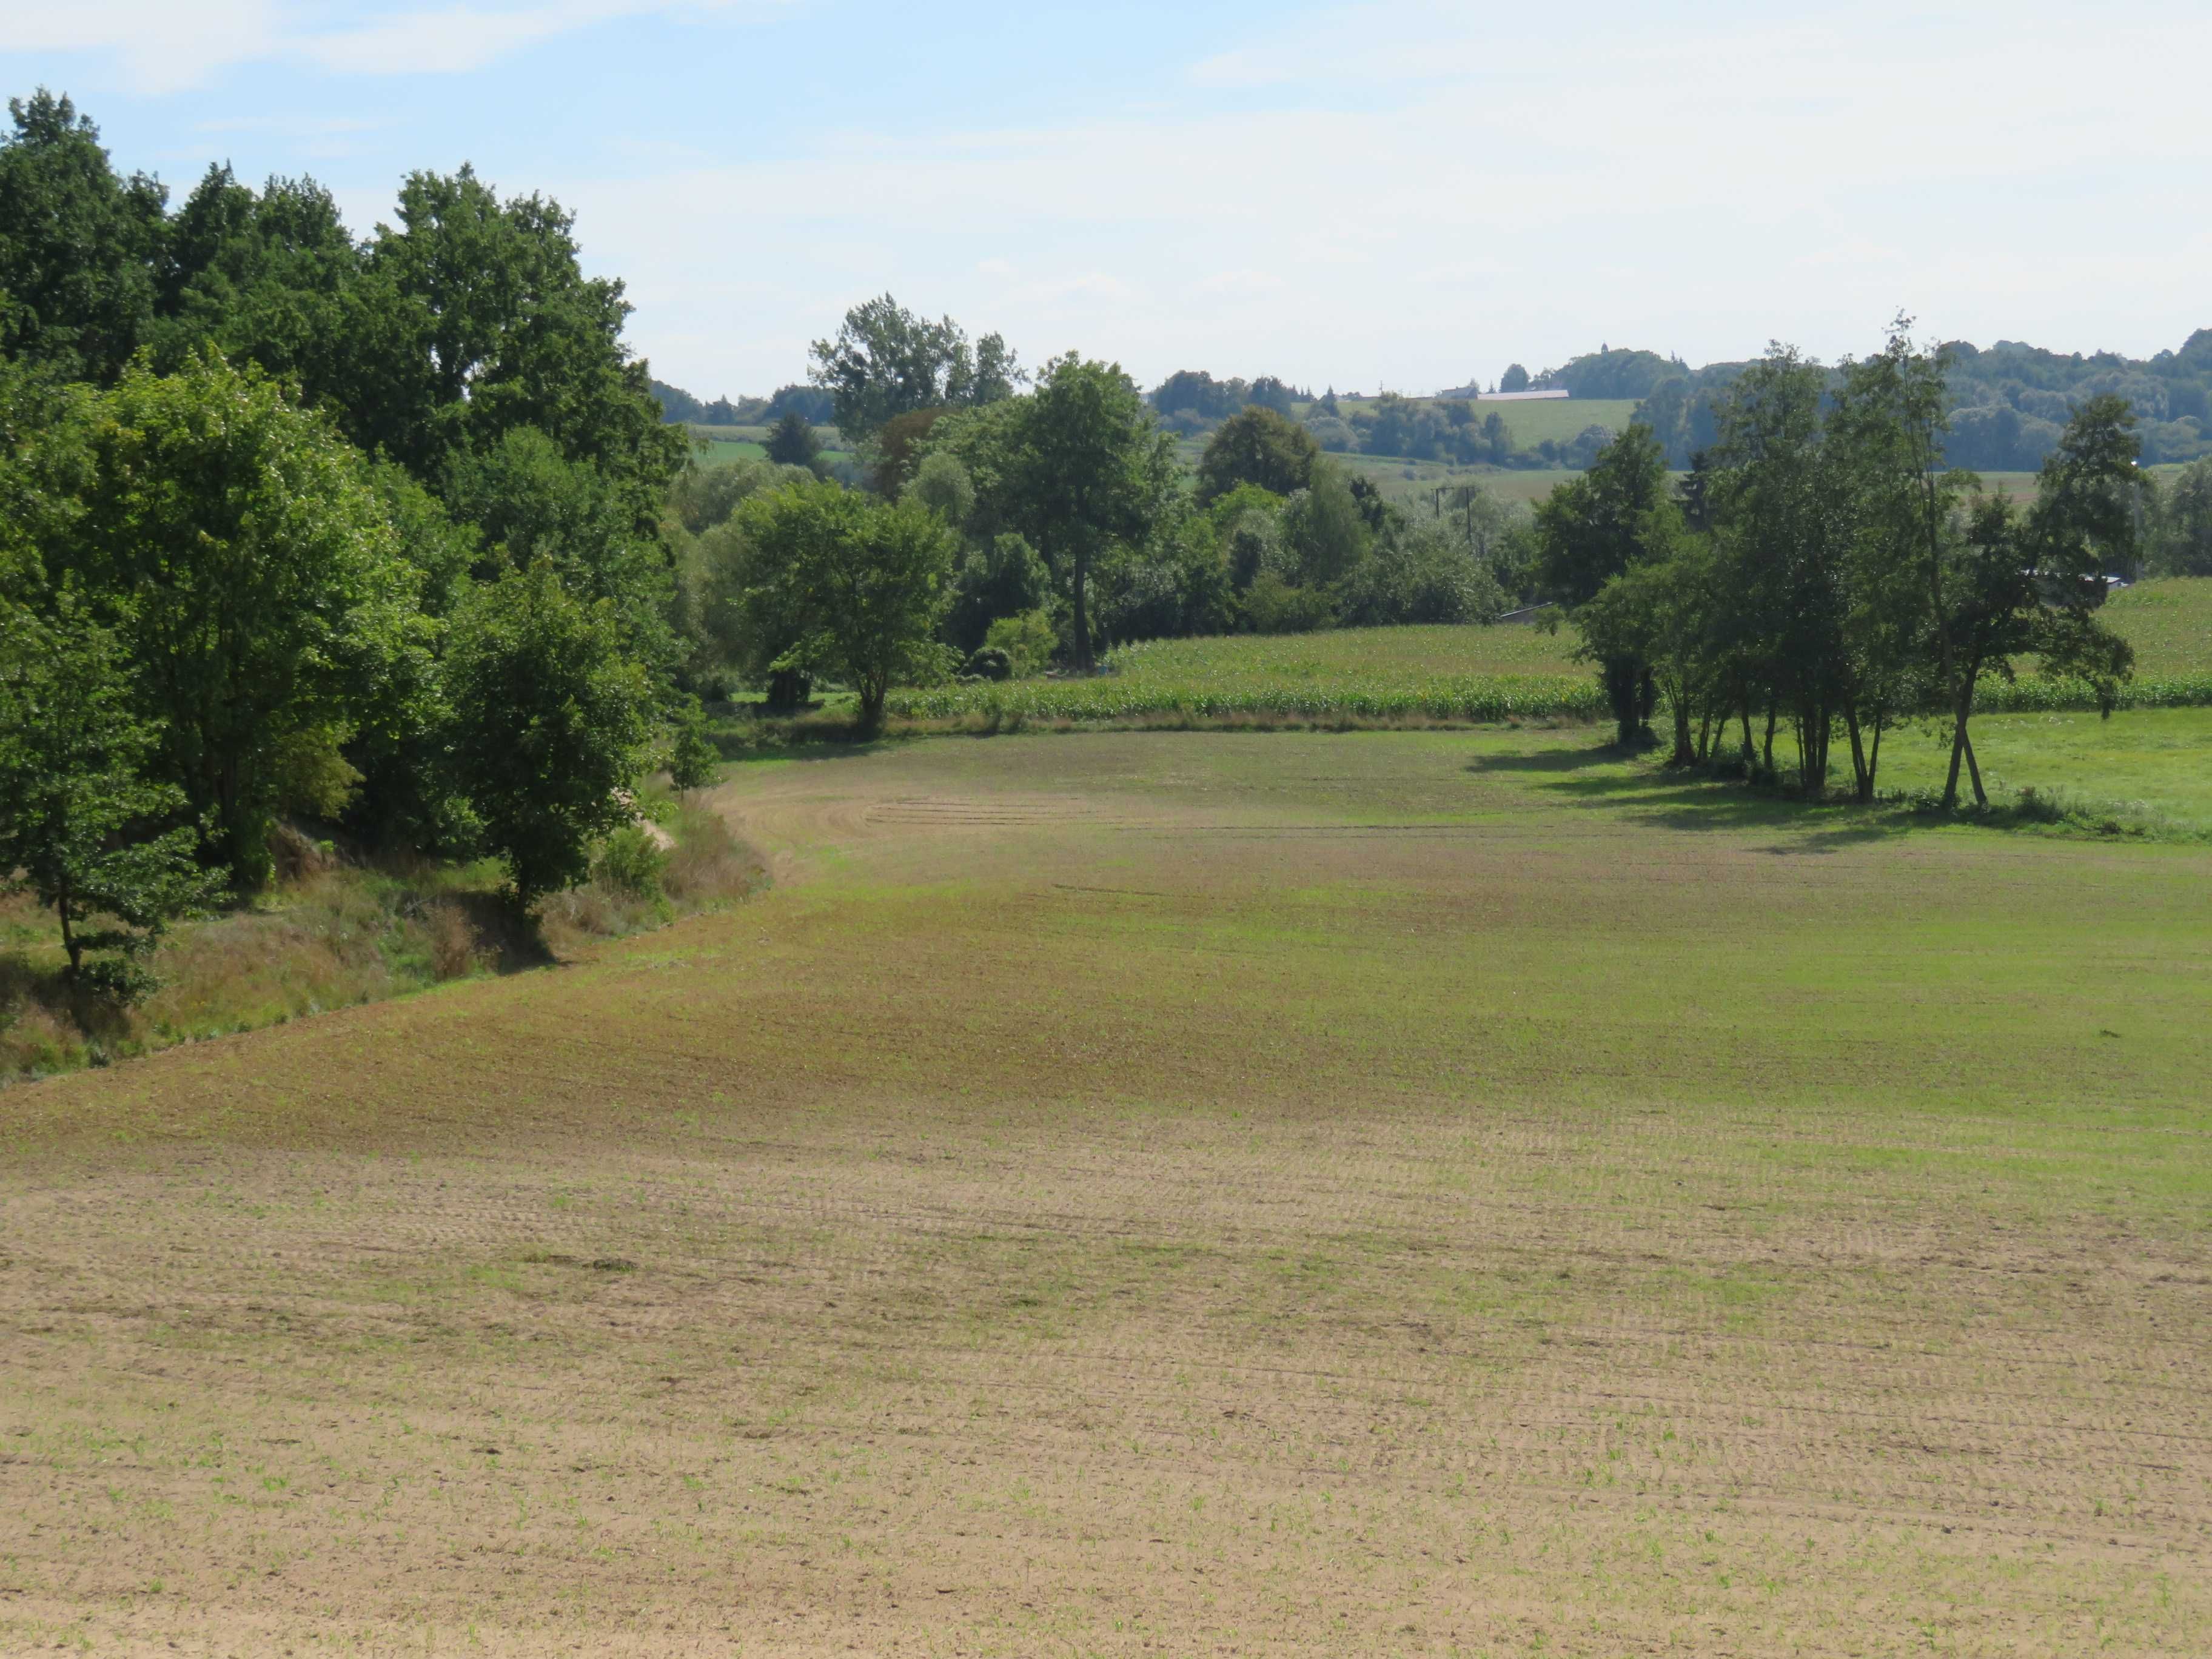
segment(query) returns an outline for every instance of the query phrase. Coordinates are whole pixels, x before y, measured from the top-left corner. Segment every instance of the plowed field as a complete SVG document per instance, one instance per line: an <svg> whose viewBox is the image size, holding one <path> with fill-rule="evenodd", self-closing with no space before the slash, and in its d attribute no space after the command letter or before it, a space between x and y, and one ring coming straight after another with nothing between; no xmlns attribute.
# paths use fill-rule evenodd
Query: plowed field
<svg viewBox="0 0 2212 1659"><path fill-rule="evenodd" d="M1857 825L1604 762L1581 733L1119 734L953 741L743 768L720 799L777 874L763 897L544 971L450 988L0 1095L0 1651L240 1654L2198 1654L2212 1609L2212 850Z"/></svg>

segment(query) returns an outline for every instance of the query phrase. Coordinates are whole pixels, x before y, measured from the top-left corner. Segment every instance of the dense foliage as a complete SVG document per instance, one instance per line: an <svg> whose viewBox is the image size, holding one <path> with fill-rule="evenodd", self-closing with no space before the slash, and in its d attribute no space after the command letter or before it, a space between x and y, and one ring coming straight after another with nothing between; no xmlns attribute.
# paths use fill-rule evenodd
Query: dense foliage
<svg viewBox="0 0 2212 1659"><path fill-rule="evenodd" d="M2094 397L2075 410L2042 470L2035 505L2025 514L1946 463L1945 355L1915 347L1901 322L1883 352L1830 374L1784 348L1746 368L1715 408L1717 441L1679 491L1668 491L1658 439L1639 426L1610 446L1587 477L1558 494L1538 515L1544 580L1582 629L1584 653L1598 662L1625 739L1662 697L1673 717L1675 763L1711 759L1731 720L1741 725L1741 765L1771 775L1777 721L1794 726L1802 792L1817 798L1826 787L1832 738L1847 738L1856 795L1873 799L1884 732L1908 714L1939 712L1953 726L1946 805L1956 801L1962 763L1978 802L1987 802L1969 728L1984 679L2010 681L2032 658L2047 675L2087 685L2107 710L2133 668L2131 649L2100 620L2109 570L2133 568L2142 510L2135 416L2117 394Z"/></svg>
<svg viewBox="0 0 2212 1659"><path fill-rule="evenodd" d="M275 179L258 191L214 167L173 212L157 180L114 172L92 123L46 92L12 104L13 128L0 143L0 602L5 615L0 755L50 779L38 792L15 791L1 862L53 906L71 954L100 953L111 989L140 989L128 969L167 915L221 887L248 895L269 878L272 828L281 815L319 819L372 847L503 856L526 902L579 876L595 838L627 817L619 788L635 776L661 716L680 707L685 639L664 510L687 450L620 337L629 309L619 283L583 275L568 214L540 196L503 198L469 170L406 178L394 219L357 242L313 180Z"/></svg>

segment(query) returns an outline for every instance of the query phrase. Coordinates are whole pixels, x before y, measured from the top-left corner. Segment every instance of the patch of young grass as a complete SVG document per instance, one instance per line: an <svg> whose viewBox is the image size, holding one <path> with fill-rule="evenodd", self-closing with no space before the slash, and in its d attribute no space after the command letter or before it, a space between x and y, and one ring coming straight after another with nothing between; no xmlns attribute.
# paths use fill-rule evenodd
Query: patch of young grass
<svg viewBox="0 0 2212 1659"><path fill-rule="evenodd" d="M757 1632L770 1650L1372 1652L2188 1653L2212 1613L2201 1552L2212 1425L2205 1324L2212 1243L2204 939L2212 934L2212 849L1985 835L1820 809L1673 775L1572 729L890 744L748 766L714 798L789 878L757 902L585 954L561 973L493 978L13 1092L0 1136L5 1245L0 1496L33 1543L12 1557L0 1648L65 1626L102 1648L142 1640L155 1580L162 1638L212 1650L305 1646L337 1629L374 1648L479 1632L484 1650L709 1649Z"/></svg>

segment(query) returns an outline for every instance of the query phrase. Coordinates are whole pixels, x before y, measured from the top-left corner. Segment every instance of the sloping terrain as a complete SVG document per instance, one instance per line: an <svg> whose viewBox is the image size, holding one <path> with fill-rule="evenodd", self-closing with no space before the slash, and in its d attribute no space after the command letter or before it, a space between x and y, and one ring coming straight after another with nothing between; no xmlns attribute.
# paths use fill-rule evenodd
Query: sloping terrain
<svg viewBox="0 0 2212 1659"><path fill-rule="evenodd" d="M479 981L0 1095L0 1651L609 1653L2185 1654L2212 1623L2211 852L1867 824L1670 781L1590 751L1583 733L1132 734L943 742L743 768L720 799L778 878L763 897L537 974Z"/></svg>

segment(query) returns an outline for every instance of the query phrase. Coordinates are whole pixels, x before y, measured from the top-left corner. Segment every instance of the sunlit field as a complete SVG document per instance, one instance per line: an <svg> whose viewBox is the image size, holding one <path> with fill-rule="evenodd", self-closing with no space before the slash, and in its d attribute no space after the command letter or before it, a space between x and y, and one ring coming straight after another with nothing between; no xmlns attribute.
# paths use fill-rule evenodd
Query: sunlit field
<svg viewBox="0 0 2212 1659"><path fill-rule="evenodd" d="M1516 718L1599 719L1605 711L1590 668L1572 659L1577 637L1571 625L1553 631L1519 623L1325 630L1300 635L1240 635L1141 642L1109 653L1099 678L968 684L894 693L890 712L909 720L1180 720L1203 722L1258 720L1357 722L1416 720L1491 721ZM2122 694L2129 707L2203 706L2212 697L2212 579L2144 582L2111 600L2107 619L2137 648L2137 683ZM1990 677L1980 693L1983 705L1996 712L2094 708L2086 688L2041 680L2029 666L2016 684Z"/></svg>
<svg viewBox="0 0 2212 1659"><path fill-rule="evenodd" d="M2203 1082L2212 1062L2212 848L1870 820L1670 777L1565 731L1121 733L904 743L738 766L715 799L775 872L764 896L531 974L477 981L2 1094L1 1650L573 1653L2185 1654L2212 1620L2212 1155ZM2191 711L2081 723L2121 738Z"/></svg>
<svg viewBox="0 0 2212 1659"><path fill-rule="evenodd" d="M1198 720L1270 716L1316 720L1411 717L1492 720L1522 714L1593 719L1603 708L1590 673L1570 659L1575 636L1513 624L1334 629L1303 635L1223 636L1150 641L1110 653L1100 678L959 685L894 694L892 713L925 720L975 712L1054 719L1101 720L1169 714Z"/></svg>

